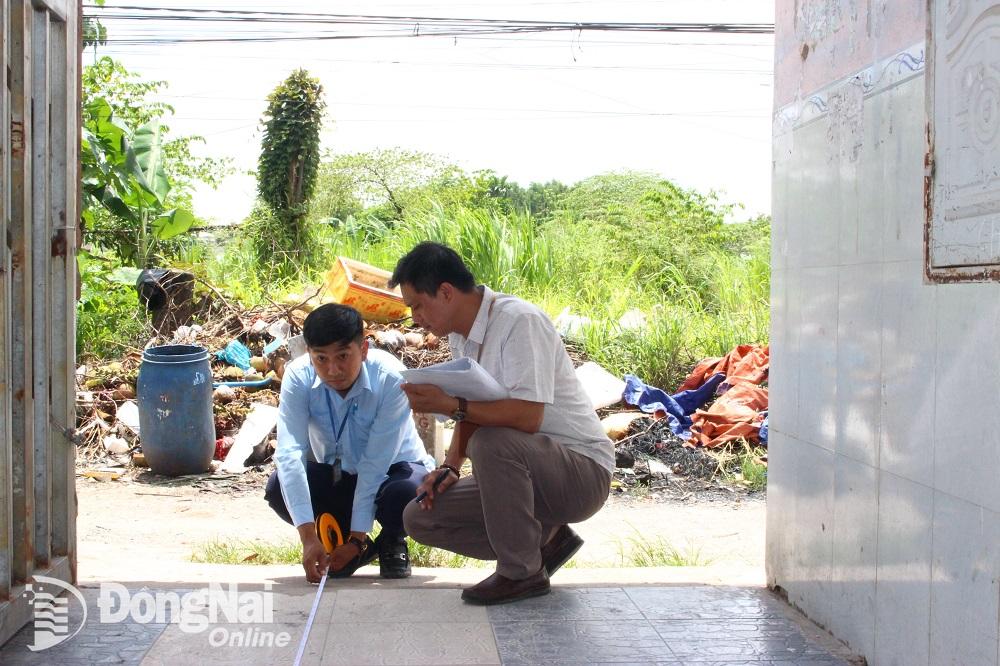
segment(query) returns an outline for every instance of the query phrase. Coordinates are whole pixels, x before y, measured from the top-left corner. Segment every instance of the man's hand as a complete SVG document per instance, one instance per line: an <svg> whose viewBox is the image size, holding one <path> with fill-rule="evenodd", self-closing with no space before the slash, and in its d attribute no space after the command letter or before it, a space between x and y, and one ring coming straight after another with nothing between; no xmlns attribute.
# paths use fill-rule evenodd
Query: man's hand
<svg viewBox="0 0 1000 666"><path fill-rule="evenodd" d="M449 415L458 407L458 399L450 396L437 386L432 384L420 384L404 383L400 386L408 398L412 411L419 413L431 413Z"/></svg>
<svg viewBox="0 0 1000 666"><path fill-rule="evenodd" d="M318 583L323 575L328 569L330 565L330 557L314 530L313 523L303 525L298 528L303 546L303 567L305 571L307 580L312 583Z"/></svg>
<svg viewBox="0 0 1000 666"><path fill-rule="evenodd" d="M359 555L360 549L356 544L348 542L335 548L330 560L330 567L331 571L335 572L339 571L349 564L353 559Z"/></svg>
<svg viewBox="0 0 1000 666"><path fill-rule="evenodd" d="M458 481L458 477L454 473L447 469L439 468L427 474L418 488L417 493L418 497L426 492L426 497L418 504L422 510L430 510L433 506L433 501L436 494L440 494L444 492ZM442 475L445 475L442 481L434 488L435 484Z"/></svg>

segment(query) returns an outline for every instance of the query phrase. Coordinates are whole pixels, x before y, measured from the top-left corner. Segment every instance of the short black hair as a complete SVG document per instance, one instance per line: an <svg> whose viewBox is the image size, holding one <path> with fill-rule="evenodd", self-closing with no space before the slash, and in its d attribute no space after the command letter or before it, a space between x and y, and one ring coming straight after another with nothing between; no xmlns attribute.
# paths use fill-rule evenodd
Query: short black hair
<svg viewBox="0 0 1000 666"><path fill-rule="evenodd" d="M306 345L311 348L322 347L335 343L346 345L352 342L362 342L364 334L364 322L359 312L351 306L333 303L319 306L307 316L303 325L303 335Z"/></svg>
<svg viewBox="0 0 1000 666"><path fill-rule="evenodd" d="M402 284L408 284L417 292L434 296L442 283L448 282L460 291L468 293L476 289L476 280L456 251L443 244L430 241L425 241L418 244L398 261L389 283L390 288Z"/></svg>

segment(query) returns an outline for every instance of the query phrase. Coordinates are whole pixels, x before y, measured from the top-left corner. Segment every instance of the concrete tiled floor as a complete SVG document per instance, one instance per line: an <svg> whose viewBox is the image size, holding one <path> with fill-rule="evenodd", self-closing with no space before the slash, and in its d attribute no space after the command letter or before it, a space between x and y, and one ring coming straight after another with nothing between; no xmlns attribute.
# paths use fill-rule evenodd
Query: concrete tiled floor
<svg viewBox="0 0 1000 666"><path fill-rule="evenodd" d="M764 588L696 585L596 587L555 586L552 594L514 604L486 608L463 604L457 589L328 586L322 599L303 664L432 664L436 666L467 664L718 664L808 664L812 666L847 665L849 655L841 645L809 623ZM17 665L118 663L123 664L291 664L316 590L300 584L275 587L273 623L252 625L215 622L199 633L185 633L178 624L99 623L95 589L84 589L89 611L87 623L75 637L46 651L30 652L33 632L29 626L0 649L0 663ZM284 647L211 646L223 636L242 635L258 642L267 632L288 637ZM78 626L83 611L78 607L70 610L70 627ZM240 590L262 588L241 585Z"/></svg>

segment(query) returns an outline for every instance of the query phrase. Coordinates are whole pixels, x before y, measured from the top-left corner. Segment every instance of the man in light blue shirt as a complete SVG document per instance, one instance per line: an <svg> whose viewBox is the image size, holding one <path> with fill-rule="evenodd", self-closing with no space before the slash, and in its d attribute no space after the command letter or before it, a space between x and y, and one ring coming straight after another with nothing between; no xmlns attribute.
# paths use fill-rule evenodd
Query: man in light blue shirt
<svg viewBox="0 0 1000 666"><path fill-rule="evenodd" d="M328 568L332 577L349 577L357 568L378 558L382 578L401 578L411 575L402 517L403 508L415 498L418 485L426 474L435 467L415 429L408 401L401 389L403 364L389 353L368 347L362 318L356 310L346 305L328 304L314 310L306 319L302 331L309 352L287 364L283 377L280 400L275 472L268 481L265 498L281 518L297 527L303 546L303 565L308 580L316 583ZM332 513L345 533L345 543L328 556L316 533L315 519L323 513ZM374 542L367 536L377 518L382 531Z"/></svg>

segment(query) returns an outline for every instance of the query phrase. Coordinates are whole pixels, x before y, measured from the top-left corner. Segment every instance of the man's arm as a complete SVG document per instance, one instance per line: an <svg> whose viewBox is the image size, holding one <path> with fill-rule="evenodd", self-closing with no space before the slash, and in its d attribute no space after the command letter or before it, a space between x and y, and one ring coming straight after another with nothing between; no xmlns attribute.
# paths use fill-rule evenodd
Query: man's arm
<svg viewBox="0 0 1000 666"><path fill-rule="evenodd" d="M313 523L314 519L306 472L306 457L309 444L309 388L304 378L297 374L286 377L281 390L277 428L277 444L274 456L283 498L293 523L297 527L307 523Z"/></svg>
<svg viewBox="0 0 1000 666"><path fill-rule="evenodd" d="M283 382L279 406L278 431L278 441L274 457L279 478L282 496L303 545L303 565L308 581L317 582L329 565L329 558L315 531L313 512L306 472L306 452L309 445L308 429L309 417L309 387L300 376L288 374Z"/></svg>
<svg viewBox="0 0 1000 666"><path fill-rule="evenodd" d="M483 426L510 427L531 434L539 432L544 416L545 403L509 398L495 401L468 401L466 411L466 416L463 422ZM458 398L450 396L438 387L430 384L404 384L403 388L414 412L451 415L459 406Z"/></svg>

